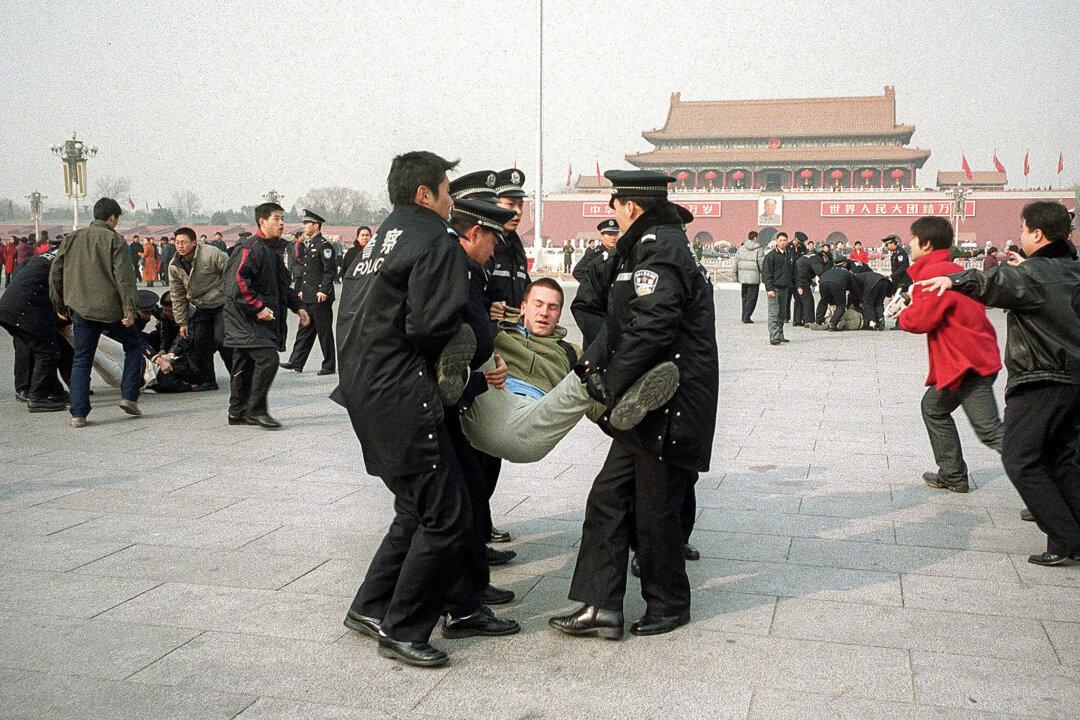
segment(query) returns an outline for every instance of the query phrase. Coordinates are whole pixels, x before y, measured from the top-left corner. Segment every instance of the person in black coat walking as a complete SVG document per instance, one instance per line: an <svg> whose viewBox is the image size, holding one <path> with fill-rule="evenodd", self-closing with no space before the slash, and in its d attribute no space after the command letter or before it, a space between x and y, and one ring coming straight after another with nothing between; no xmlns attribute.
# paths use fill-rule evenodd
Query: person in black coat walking
<svg viewBox="0 0 1080 720"><path fill-rule="evenodd" d="M322 236L321 228L325 220L314 212L305 210L303 221L306 241L300 244L304 253L298 290L300 298L313 323L298 330L290 358L281 368L302 372L317 336L323 359L318 375L330 375L336 373L336 360L333 330L333 305L335 297L335 281L338 271L333 245Z"/></svg>
<svg viewBox="0 0 1080 720"><path fill-rule="evenodd" d="M289 274L282 259L286 244L282 238L284 209L276 203L263 203L255 208L258 232L236 243L224 276L226 295L224 322L224 345L233 349L231 392L228 420L230 425L257 425L267 429L279 429L282 425L268 413L267 395L278 368L280 352L284 350L287 333L287 310L297 311L302 328L310 323L310 318L290 284Z"/></svg>
<svg viewBox="0 0 1080 720"><path fill-rule="evenodd" d="M708 470L715 424L719 378L712 282L692 253L683 225L693 216L667 200L667 186L675 179L662 173L646 171L608 171L614 192L611 203L623 234L617 242L618 272L609 292L607 324L602 334L608 347L606 368L586 370L588 387L610 409L645 372L666 359L677 364L681 383L670 401L627 430L618 430L602 417L600 424L613 439L604 466L595 480L586 505L582 538L569 597L584 604L571 614L552 618L548 624L565 634L621 637L623 630L622 609L632 526L636 526L642 592L647 604L645 614L629 628L633 634L650 635L668 632L689 621L690 591L683 555L686 529L681 524L682 508L699 472Z"/></svg>

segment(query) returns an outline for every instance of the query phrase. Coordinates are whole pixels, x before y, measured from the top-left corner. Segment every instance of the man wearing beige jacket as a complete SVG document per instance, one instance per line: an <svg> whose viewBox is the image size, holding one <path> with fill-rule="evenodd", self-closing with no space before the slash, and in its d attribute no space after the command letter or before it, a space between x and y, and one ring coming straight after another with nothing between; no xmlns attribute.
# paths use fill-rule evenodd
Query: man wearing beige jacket
<svg viewBox="0 0 1080 720"><path fill-rule="evenodd" d="M218 351L227 369L231 371L232 351L223 346L223 310L225 299L223 277L229 258L228 254L209 244L198 244L195 233L191 228L181 227L173 233L176 253L168 268L169 284L175 318L180 327L181 336L191 341L201 379L198 390L218 390L214 365L214 353Z"/></svg>

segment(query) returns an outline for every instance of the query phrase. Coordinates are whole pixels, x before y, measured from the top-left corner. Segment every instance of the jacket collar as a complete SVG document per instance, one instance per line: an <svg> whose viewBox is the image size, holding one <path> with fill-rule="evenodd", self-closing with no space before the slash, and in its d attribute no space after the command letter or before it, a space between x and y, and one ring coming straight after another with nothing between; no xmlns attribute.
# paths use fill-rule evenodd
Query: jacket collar
<svg viewBox="0 0 1080 720"><path fill-rule="evenodd" d="M413 203L394 205L394 212L415 216L417 220L430 223L438 222L445 227L449 227L447 222L431 209Z"/></svg>
<svg viewBox="0 0 1080 720"><path fill-rule="evenodd" d="M683 228L684 221L678 210L677 206L669 201L666 201L643 213L617 241L616 248L618 255L625 258L630 257L632 249L637 242L645 233L650 228L663 225L676 225Z"/></svg>
<svg viewBox="0 0 1080 720"><path fill-rule="evenodd" d="M952 262L951 257L950 249L946 248L945 249L935 250L923 255L908 268L908 274L915 280L920 280L927 267L932 264Z"/></svg>
<svg viewBox="0 0 1080 720"><path fill-rule="evenodd" d="M1053 258L1067 257L1076 259L1077 254L1070 240L1065 242L1053 242L1044 246L1030 256L1032 258L1038 257Z"/></svg>
<svg viewBox="0 0 1080 720"><path fill-rule="evenodd" d="M102 220L94 219L90 224L90 226L95 227L101 227L112 230L110 229L106 221Z"/></svg>
<svg viewBox="0 0 1080 720"><path fill-rule="evenodd" d="M498 322L498 327L500 331L510 331L515 332L528 339L543 341L557 342L563 340L567 335L567 331L565 327L557 324L550 336L538 336L528 331L524 326L523 322L518 322L503 320Z"/></svg>

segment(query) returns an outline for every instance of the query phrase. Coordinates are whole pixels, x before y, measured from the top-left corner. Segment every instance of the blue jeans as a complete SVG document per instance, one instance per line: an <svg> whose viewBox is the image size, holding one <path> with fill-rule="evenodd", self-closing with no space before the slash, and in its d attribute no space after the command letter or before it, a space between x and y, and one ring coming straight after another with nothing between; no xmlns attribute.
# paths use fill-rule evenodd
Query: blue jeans
<svg viewBox="0 0 1080 720"><path fill-rule="evenodd" d="M125 356L121 387L122 399L137 401L143 378L145 341L139 330L134 326L126 327L120 322L108 323L90 320L73 313L74 356L70 384L70 412L73 417L87 417L91 409L89 398L90 373L100 337L103 333L123 345Z"/></svg>

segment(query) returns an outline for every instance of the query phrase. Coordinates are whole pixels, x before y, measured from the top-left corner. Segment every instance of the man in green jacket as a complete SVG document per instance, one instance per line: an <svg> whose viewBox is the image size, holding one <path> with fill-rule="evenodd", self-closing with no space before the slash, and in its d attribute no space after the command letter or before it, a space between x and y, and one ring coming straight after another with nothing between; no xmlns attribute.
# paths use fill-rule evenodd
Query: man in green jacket
<svg viewBox="0 0 1080 720"><path fill-rule="evenodd" d="M84 427L90 410L89 391L90 372L100 336L104 334L121 343L125 356L121 387L122 399L119 405L128 415L141 416L137 402L142 381L144 339L135 324L137 301L136 278L124 240L114 229L122 212L118 202L109 198L101 198L94 205L94 222L66 237L57 251L49 276L50 298L57 313L62 317L71 319L74 339L74 356L70 387L71 427Z"/></svg>
<svg viewBox="0 0 1080 720"><path fill-rule="evenodd" d="M592 420L598 420L606 410L588 396L584 382L573 369L581 359L581 349L565 340L566 329L558 325L564 300L561 286L551 278L538 278L526 288L520 308L521 322L501 321L495 340L495 354L504 359L508 375L504 389L492 387L476 397L461 418L462 429L473 447L482 452L517 463L535 462L547 455L587 412ZM633 424L648 412L666 403L678 388L678 370L674 363L665 362L648 371L627 391L611 414ZM490 361L483 369L494 369Z"/></svg>

